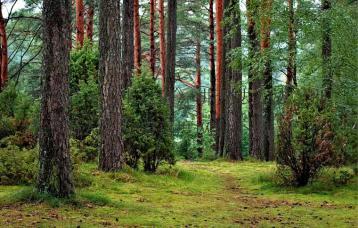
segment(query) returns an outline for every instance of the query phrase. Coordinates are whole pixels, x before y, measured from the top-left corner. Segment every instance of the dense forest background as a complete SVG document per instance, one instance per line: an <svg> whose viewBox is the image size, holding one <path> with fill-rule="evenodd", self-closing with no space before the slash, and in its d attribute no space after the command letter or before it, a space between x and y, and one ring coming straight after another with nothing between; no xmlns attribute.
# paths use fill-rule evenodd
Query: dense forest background
<svg viewBox="0 0 358 228"><path fill-rule="evenodd" d="M357 124L358 108L357 1L353 0L199 0L123 0L60 0L56 2L49 0L2 0L0 4L0 186L18 185L35 186L30 198L43 199L39 194L47 194L64 199L78 193L79 197L86 198L81 191L102 180L91 180L86 173L90 168L94 172L130 172L157 174L163 172L175 172L177 166L191 171L203 168L204 173L216 168L233 173L244 167L254 173L255 166L268 165L268 178L279 189L287 187L297 189L319 183L323 186L346 187L354 192L357 177L358 137ZM322 176L329 178L329 183L319 181ZM198 162L194 169L186 161ZM224 161L238 162L228 166ZM246 167L246 162L255 162Z"/></svg>

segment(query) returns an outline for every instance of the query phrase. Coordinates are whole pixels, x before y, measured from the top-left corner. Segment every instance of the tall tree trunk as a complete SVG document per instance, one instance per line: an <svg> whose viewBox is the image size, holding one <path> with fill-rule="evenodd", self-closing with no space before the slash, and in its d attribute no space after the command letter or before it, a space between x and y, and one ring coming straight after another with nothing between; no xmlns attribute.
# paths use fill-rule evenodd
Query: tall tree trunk
<svg viewBox="0 0 358 228"><path fill-rule="evenodd" d="M2 13L2 3L0 3L0 31L1 49L1 53L0 72L0 91L4 88L6 83L8 79L8 51L7 38L5 20Z"/></svg>
<svg viewBox="0 0 358 228"><path fill-rule="evenodd" d="M165 93L165 62L166 58L165 39L165 27L164 4L164 0L159 0L159 32L160 52L160 63L162 82L162 94L164 97Z"/></svg>
<svg viewBox="0 0 358 228"><path fill-rule="evenodd" d="M210 0L209 3L209 32L210 30L209 37L210 42L209 47L210 68L210 128L212 132L215 132L216 126L216 111L215 107L216 91L215 62L215 37L214 39L215 33L214 15L213 4L214 4L214 0Z"/></svg>
<svg viewBox="0 0 358 228"><path fill-rule="evenodd" d="M296 75L296 57L297 53L296 46L296 32L297 32L294 8L294 0L288 0L288 11L289 15L288 28L288 55L287 76L284 99L284 112L281 118L280 122L278 139L278 143L277 154L289 153L293 151L292 140L292 112L291 108L287 102L297 84Z"/></svg>
<svg viewBox="0 0 358 228"><path fill-rule="evenodd" d="M235 56L235 62L238 62L238 65L235 65L233 69L229 69L231 72L228 82L227 111L227 126L226 133L227 131L226 147L227 151L231 160L242 160L242 154L241 150L242 142L242 93L241 89L242 83L242 69L241 56ZM230 5L229 12L231 16L232 20L232 25L235 26L235 31L231 38L231 49L241 48L241 44L242 40L241 33L240 6L238 0L231 0Z"/></svg>
<svg viewBox="0 0 358 228"><path fill-rule="evenodd" d="M153 76L155 75L155 55L156 57L155 48L155 29L154 31L155 25L155 4L156 6L155 0L150 0L150 66Z"/></svg>
<svg viewBox="0 0 358 228"><path fill-rule="evenodd" d="M134 67L137 75L140 75L141 71L141 41L140 24L139 5L139 0L134 0L133 11L134 9Z"/></svg>
<svg viewBox="0 0 358 228"><path fill-rule="evenodd" d="M165 81L165 95L167 99L169 105L170 113L170 120L173 125L174 121L174 103L175 71L176 48L176 42L177 20L177 0L170 0L168 3L168 12L167 35L166 58L166 65L165 74L166 72Z"/></svg>
<svg viewBox="0 0 358 228"><path fill-rule="evenodd" d="M263 152L265 160L268 161L273 160L274 156L274 123L273 100L273 85L271 64L270 47L270 32L271 20L272 0L263 0L261 3L261 54L263 61L264 67L263 72L264 88L264 92L263 129L264 133L263 144Z"/></svg>
<svg viewBox="0 0 358 228"><path fill-rule="evenodd" d="M99 69L101 92L101 99L100 138L100 145L99 168L104 171L114 171L122 168L123 158L123 147L122 124L122 92L121 88L123 84L123 77L120 70L120 50L120 0L100 0L100 4L99 27L100 31L99 38L100 60L99 65Z"/></svg>
<svg viewBox="0 0 358 228"><path fill-rule="evenodd" d="M76 44L81 47L83 46L84 40L84 4L83 0L76 0Z"/></svg>
<svg viewBox="0 0 358 228"><path fill-rule="evenodd" d="M93 41L93 37L94 21L94 8L95 8L94 4L94 0L88 0L88 4L86 26L86 38L90 41L92 42Z"/></svg>
<svg viewBox="0 0 358 228"><path fill-rule="evenodd" d="M69 123L68 119L69 97L69 62L71 30L71 4L70 0L43 0L43 7L43 84L39 142L40 146L40 166L38 184L38 190L41 192L49 192L60 197L67 197L74 193L74 187L71 176L71 166L69 140Z"/></svg>
<svg viewBox="0 0 358 228"><path fill-rule="evenodd" d="M296 59L297 51L296 47L297 43L296 38L296 24L295 19L294 4L294 0L288 0L288 10L289 14L288 29L288 60L287 73L287 77L285 93L285 100L286 102L292 92L294 87L297 86L296 71L297 73L296 66Z"/></svg>
<svg viewBox="0 0 358 228"><path fill-rule="evenodd" d="M222 25L224 8L223 0L216 0L216 34L217 38L216 65L216 84L215 82L216 88L215 106L216 114L216 153L220 155L220 142L221 128L220 130L221 125L220 121L221 117L221 108L222 98L221 94L222 90L222 77L224 73L223 67L224 61L224 55L223 48L224 50L223 34L223 30Z"/></svg>
<svg viewBox="0 0 358 228"><path fill-rule="evenodd" d="M200 40L198 40L196 44L196 56L195 60L196 64L196 79L195 83L196 93L196 102L197 122L197 135L198 153L199 157L202 157L203 153L203 125L202 108L202 104L201 83L201 47Z"/></svg>
<svg viewBox="0 0 358 228"><path fill-rule="evenodd" d="M328 14L331 8L331 0L322 0L321 7L322 12L323 16L322 23L322 57L323 65L322 63L323 75L323 82L324 94L324 98L329 99L331 98L332 94L333 81L332 62L331 63L332 50L331 31L331 27L330 18Z"/></svg>
<svg viewBox="0 0 358 228"><path fill-rule="evenodd" d="M249 49L249 58L250 60L248 69L249 87L249 143L250 155L254 157L259 159L263 159L263 143L262 139L263 133L263 127L262 123L263 119L262 113L263 107L261 96L262 85L262 81L259 76L257 68L254 63L257 59L259 53L260 45L258 41L257 35L255 18L257 17L257 5L255 0L246 0L247 15L248 25Z"/></svg>
<svg viewBox="0 0 358 228"><path fill-rule="evenodd" d="M123 90L127 89L130 84L132 75L133 74L134 64L134 44L133 40L134 32L134 20L133 16L134 10L133 12L134 1L132 0L125 0L127 1L123 1L123 16L124 20L122 20L122 31L123 29L122 38L122 69L121 67L122 72Z"/></svg>

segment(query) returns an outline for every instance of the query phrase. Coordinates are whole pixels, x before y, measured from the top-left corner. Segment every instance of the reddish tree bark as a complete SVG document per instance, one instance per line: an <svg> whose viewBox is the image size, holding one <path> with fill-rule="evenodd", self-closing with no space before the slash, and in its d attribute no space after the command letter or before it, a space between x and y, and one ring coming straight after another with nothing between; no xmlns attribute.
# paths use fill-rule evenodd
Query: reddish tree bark
<svg viewBox="0 0 358 228"><path fill-rule="evenodd" d="M8 54L7 37L5 23L5 19L3 18L2 9L2 3L0 3L0 30L1 50L1 56L0 75L0 90L5 87L5 85L8 79Z"/></svg>
<svg viewBox="0 0 358 228"><path fill-rule="evenodd" d="M93 41L93 37L94 19L94 0L89 0L88 2L86 26L86 38L92 42Z"/></svg>
<svg viewBox="0 0 358 228"><path fill-rule="evenodd" d="M263 141L263 151L264 157L266 161L273 160L274 156L274 123L273 100L273 86L272 75L270 51L270 32L271 20L272 0L263 0L261 3L261 32L261 54L263 59L264 67L263 71L264 89L265 90L264 94L263 125L264 136Z"/></svg>
<svg viewBox="0 0 358 228"><path fill-rule="evenodd" d="M155 35L154 37L155 29L154 31L155 25L155 7L156 3L155 0L150 0L150 66L153 76L155 75L155 55L156 57L155 50Z"/></svg>
<svg viewBox="0 0 358 228"><path fill-rule="evenodd" d="M221 90L221 82L223 71L223 30L222 26L223 14L223 0L217 0L216 3L216 25L217 45L217 49L216 70L216 108L215 106L216 112L216 121L218 122L220 118L221 112L220 108Z"/></svg>
<svg viewBox="0 0 358 228"><path fill-rule="evenodd" d="M196 48L196 56L195 60L196 64L196 74L195 87L197 91L196 92L196 102L197 122L197 139L198 149L197 147L199 157L203 156L203 124L202 109L202 105L201 84L201 46L200 41L197 41Z"/></svg>
<svg viewBox="0 0 358 228"><path fill-rule="evenodd" d="M159 32L160 52L160 64L162 80L162 94L164 97L165 93L165 68L166 62L165 64L166 59L166 55L165 38L165 18L164 13L165 15L164 8L164 0L159 0Z"/></svg>
<svg viewBox="0 0 358 228"><path fill-rule="evenodd" d="M137 75L140 75L141 69L141 42L140 25L139 6L139 0L134 0L133 10L134 10L134 54L134 67Z"/></svg>
<svg viewBox="0 0 358 228"><path fill-rule="evenodd" d="M209 47L210 75L210 129L211 129L213 133L216 127L216 110L215 106L216 92L215 62L215 32L214 12L213 8L214 0L210 0L209 3L209 32L210 30L209 37L210 43Z"/></svg>
<svg viewBox="0 0 358 228"><path fill-rule="evenodd" d="M76 44L80 46L81 47L83 46L84 38L84 5L83 0L76 0Z"/></svg>

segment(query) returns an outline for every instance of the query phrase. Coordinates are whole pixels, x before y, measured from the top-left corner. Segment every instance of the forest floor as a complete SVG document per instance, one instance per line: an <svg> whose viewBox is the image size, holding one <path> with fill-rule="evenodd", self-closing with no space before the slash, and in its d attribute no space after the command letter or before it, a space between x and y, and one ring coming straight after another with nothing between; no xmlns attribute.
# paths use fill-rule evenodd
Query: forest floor
<svg viewBox="0 0 358 228"><path fill-rule="evenodd" d="M31 187L17 186L0 186L0 227L136 227L140 226L169 227L177 226L186 227L358 227L357 205L358 182L356 176L351 183L343 187L337 187L325 184L323 179L303 188L298 189L278 187L272 183L271 178L275 168L273 163L246 162L234 163L223 161L213 162L180 162L173 168L166 167L162 168L155 174L146 174L140 171L126 170L118 173L106 174L98 171L95 164L85 164L81 166L81 171L92 183L89 187L78 188L76 198L71 200L59 200L54 198L42 196L36 196Z"/></svg>

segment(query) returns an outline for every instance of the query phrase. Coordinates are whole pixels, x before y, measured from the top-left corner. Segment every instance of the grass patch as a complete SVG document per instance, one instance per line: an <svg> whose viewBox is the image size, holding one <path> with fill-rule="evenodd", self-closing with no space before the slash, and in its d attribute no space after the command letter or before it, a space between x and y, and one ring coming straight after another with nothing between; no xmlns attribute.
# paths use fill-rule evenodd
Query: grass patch
<svg viewBox="0 0 358 228"><path fill-rule="evenodd" d="M82 175L91 179L91 184L76 189L77 193L75 198L66 200L36 193L31 187L15 186L0 186L0 226L9 226L21 227L25 226L94 227L108 226L113 227L141 227L145 226L160 227L192 226L203 227L265 227L269 226L282 227L354 227L358 222L354 212L357 206L357 196L356 177L352 179L345 185L338 186L334 183L332 175L341 176L340 170L334 169L325 170L317 181L306 187L300 188L283 187L274 183L276 164L251 161L235 163L221 160L210 162L180 162L175 166L162 166L157 172L153 174L127 168L119 172L113 173L105 173L98 171L96 164L84 164L79 168Z"/></svg>

